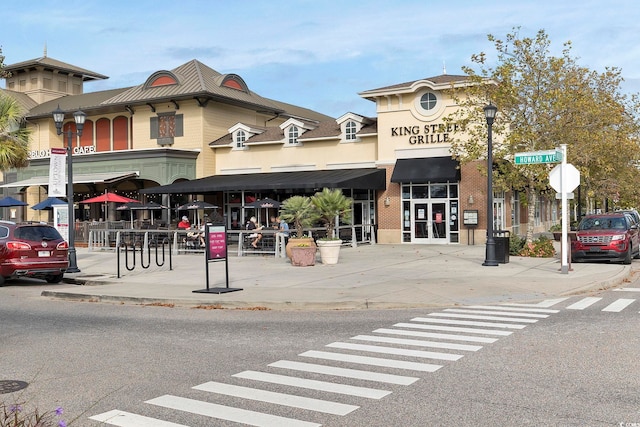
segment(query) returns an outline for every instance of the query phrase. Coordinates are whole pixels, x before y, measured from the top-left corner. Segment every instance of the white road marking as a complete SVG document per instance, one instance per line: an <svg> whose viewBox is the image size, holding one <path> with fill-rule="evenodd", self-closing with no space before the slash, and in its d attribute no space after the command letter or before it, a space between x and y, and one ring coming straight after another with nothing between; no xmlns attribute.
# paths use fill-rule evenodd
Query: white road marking
<svg viewBox="0 0 640 427"><path fill-rule="evenodd" d="M273 367L298 371L315 373L340 377L365 380L400 385L409 385L419 380L419 378L359 370L307 363L282 360L267 365Z"/></svg>
<svg viewBox="0 0 640 427"><path fill-rule="evenodd" d="M575 303L568 306L567 309L576 310L582 310L601 300L603 298L593 297L586 297L581 300Z"/></svg>
<svg viewBox="0 0 640 427"><path fill-rule="evenodd" d="M255 371L244 371L233 375L235 377L246 379L290 386L354 396L373 399L380 399L390 394L390 391L349 385L294 377L268 373Z"/></svg>
<svg viewBox="0 0 640 427"><path fill-rule="evenodd" d="M372 332L378 333L393 334L398 335L418 337L429 338L443 339L455 341L464 341L480 343L493 343L497 341L497 338L493 338L447 334L436 333L415 331L411 331L395 329L380 328ZM409 326L413 328L413 325Z"/></svg>
<svg viewBox="0 0 640 427"><path fill-rule="evenodd" d="M635 301L635 299L618 299L618 300L612 303L603 309L602 311L609 312L620 312Z"/></svg>
<svg viewBox="0 0 640 427"><path fill-rule="evenodd" d="M321 424L314 423L298 420L252 411L232 407L169 395L165 395L160 397L146 401L146 403L206 416L218 419L231 421L245 424L253 426L270 427L320 427Z"/></svg>
<svg viewBox="0 0 640 427"><path fill-rule="evenodd" d="M326 347L362 351L405 356L443 360L456 361L464 356L460 355L446 353L434 352L387 347L381 346L357 344L341 342L335 342L327 345Z"/></svg>
<svg viewBox="0 0 640 427"><path fill-rule="evenodd" d="M465 314L461 314L438 312L440 313L431 313L428 315L439 317L448 317L469 319L484 320L494 320L508 322L535 323L539 320L536 319L512 318L490 316L477 315Z"/></svg>
<svg viewBox="0 0 640 427"><path fill-rule="evenodd" d="M350 338L352 339L366 341L387 343L411 346L440 348L445 349L467 351L477 351L483 347L481 346L440 342L432 341L427 341L410 339L406 339L387 337L367 335L360 335Z"/></svg>
<svg viewBox="0 0 640 427"><path fill-rule="evenodd" d="M476 328L469 328L448 326L432 325L415 324L407 323L399 323L392 326L399 327L412 328L417 329L430 330L443 331L454 332L473 333L490 335L501 336L508 336L514 333L510 331L492 330Z"/></svg>
<svg viewBox="0 0 640 427"><path fill-rule="evenodd" d="M559 312L559 310L545 309L539 308L541 309L531 308L522 308L502 306L492 306L476 305L474 306L467 306L466 308L478 309L497 310L503 310L519 312L527 312L546 313L553 314Z"/></svg>
<svg viewBox="0 0 640 427"><path fill-rule="evenodd" d="M550 316L548 314L526 313L519 312L499 311L501 312L487 310L453 309L446 309L443 311L447 312L466 313L485 314L501 316L520 316L526 318L540 318L544 319Z"/></svg>
<svg viewBox="0 0 640 427"><path fill-rule="evenodd" d="M449 319L429 318L425 318L420 317L411 319L411 321L430 323L434 323L456 325L472 326L491 327L501 328L508 329L523 329L528 325L509 324L495 323L491 322L469 321Z"/></svg>
<svg viewBox="0 0 640 427"><path fill-rule="evenodd" d="M631 292L640 292L640 288L619 288L617 289L612 290L614 291Z"/></svg>
<svg viewBox="0 0 640 427"><path fill-rule="evenodd" d="M391 359L386 359L370 357L318 351L306 351L308 352L301 353L300 356L352 363L369 365L426 372L434 372L441 368L441 365L437 365L421 363L403 361Z"/></svg>
<svg viewBox="0 0 640 427"><path fill-rule="evenodd" d="M336 415L345 415L359 408L358 406L350 405L334 402L269 391L217 382L211 381L197 386L192 387L193 389L258 401L314 411Z"/></svg>
<svg viewBox="0 0 640 427"><path fill-rule="evenodd" d="M89 419L95 420L104 423L121 427L189 427L185 425L160 420L119 410L112 410L104 413L89 417Z"/></svg>
<svg viewBox="0 0 640 427"><path fill-rule="evenodd" d="M552 299L548 299L543 301L536 304L516 303L505 303L505 305L520 307L543 308L548 308L559 303L564 301L570 297L564 297L562 298Z"/></svg>

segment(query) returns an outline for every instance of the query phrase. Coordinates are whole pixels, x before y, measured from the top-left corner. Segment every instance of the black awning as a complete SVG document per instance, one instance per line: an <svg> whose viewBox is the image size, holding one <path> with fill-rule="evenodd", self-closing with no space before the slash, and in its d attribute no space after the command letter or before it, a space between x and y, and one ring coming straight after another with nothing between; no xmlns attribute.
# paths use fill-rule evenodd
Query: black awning
<svg viewBox="0 0 640 427"><path fill-rule="evenodd" d="M434 157L430 158L400 159L396 161L395 167L391 178L391 182L417 183L436 182L457 182L461 180L459 162L449 157Z"/></svg>
<svg viewBox="0 0 640 427"><path fill-rule="evenodd" d="M232 191L249 190L253 191L268 190L318 190L324 187L346 189L369 189L373 190L386 188L386 169L346 169L315 171L280 172L268 173L225 175L218 175L140 190L140 193L167 194L185 193L190 194L203 194L224 191Z"/></svg>

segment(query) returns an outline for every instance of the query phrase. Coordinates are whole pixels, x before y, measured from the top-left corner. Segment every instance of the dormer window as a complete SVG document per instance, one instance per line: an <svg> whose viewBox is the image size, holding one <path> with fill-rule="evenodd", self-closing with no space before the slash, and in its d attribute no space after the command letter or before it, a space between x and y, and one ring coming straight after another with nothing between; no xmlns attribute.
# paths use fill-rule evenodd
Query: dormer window
<svg viewBox="0 0 640 427"><path fill-rule="evenodd" d="M290 145L294 145L298 144L299 130L297 126L291 126L288 131L288 144Z"/></svg>
<svg viewBox="0 0 640 427"><path fill-rule="evenodd" d="M348 141L354 141L358 138L356 136L357 130L357 126L355 122L354 121L350 121L346 123L345 128L345 140Z"/></svg>
<svg viewBox="0 0 640 427"><path fill-rule="evenodd" d="M235 148L238 149L242 149L246 148L245 144L246 138L246 133L242 130L238 130L235 135Z"/></svg>

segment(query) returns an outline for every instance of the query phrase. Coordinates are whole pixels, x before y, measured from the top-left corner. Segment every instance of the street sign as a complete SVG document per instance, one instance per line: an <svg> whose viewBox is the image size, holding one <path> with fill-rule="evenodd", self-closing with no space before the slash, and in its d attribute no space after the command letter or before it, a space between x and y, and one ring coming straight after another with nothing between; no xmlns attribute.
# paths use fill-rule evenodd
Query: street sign
<svg viewBox="0 0 640 427"><path fill-rule="evenodd" d="M564 186L564 191L568 193L576 189L580 183L580 172L572 164L566 163L566 179L567 181ZM561 194L563 190L561 181L562 175L562 165L557 165L549 172L549 183L551 187L555 190Z"/></svg>
<svg viewBox="0 0 640 427"><path fill-rule="evenodd" d="M545 150L547 151L527 152L515 153L514 157L514 161L515 165L526 164L557 163L562 161L562 155L561 151L557 150Z"/></svg>

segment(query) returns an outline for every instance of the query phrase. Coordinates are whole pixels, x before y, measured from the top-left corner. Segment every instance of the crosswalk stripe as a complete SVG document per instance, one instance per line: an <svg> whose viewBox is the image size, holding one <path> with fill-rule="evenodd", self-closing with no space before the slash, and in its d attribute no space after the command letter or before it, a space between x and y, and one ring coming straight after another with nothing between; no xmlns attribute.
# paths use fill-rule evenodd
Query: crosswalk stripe
<svg viewBox="0 0 640 427"><path fill-rule="evenodd" d="M428 325L408 323L399 323L392 326L399 327L412 328L417 329L432 330L454 332L473 333L490 335L499 336L507 336L512 334L513 332L510 331L492 330L476 328L468 328L449 326L432 325Z"/></svg>
<svg viewBox="0 0 640 427"><path fill-rule="evenodd" d="M526 318L540 318L544 319L550 316L548 314L526 313L519 312L515 313L514 312L502 311L498 312L496 311L468 309L446 309L443 311L448 312L465 313L486 314L500 316L520 316Z"/></svg>
<svg viewBox="0 0 640 427"><path fill-rule="evenodd" d="M567 309L576 310L582 310L601 300L603 298L593 297L586 297L581 300L575 303L568 306Z"/></svg>
<svg viewBox="0 0 640 427"><path fill-rule="evenodd" d="M603 309L602 311L609 312L620 312L635 301L635 299L618 299L618 300L612 303Z"/></svg>
<svg viewBox="0 0 640 427"><path fill-rule="evenodd" d="M640 292L640 288L628 288L624 287L626 288L621 288L613 289L613 291L633 292Z"/></svg>
<svg viewBox="0 0 640 427"><path fill-rule="evenodd" d="M402 345L424 347L428 347L466 351L477 351L483 347L481 346L440 342L432 341L428 341L409 339L405 339L388 337L365 335L360 335L350 338L352 339L366 341L388 343Z"/></svg>
<svg viewBox="0 0 640 427"><path fill-rule="evenodd" d="M505 303L505 305L512 306L520 307L543 308L549 308L559 303L564 301L570 297L561 297L563 298L549 299L540 302L536 304L518 303Z"/></svg>
<svg viewBox="0 0 640 427"><path fill-rule="evenodd" d="M396 329L381 328L373 331L373 332L378 333L393 334L398 335L418 337L442 339L456 341L464 341L480 343L494 343L499 339L486 337L468 336L449 334L402 330ZM409 326L413 328L413 325Z"/></svg>
<svg viewBox="0 0 640 427"><path fill-rule="evenodd" d="M193 389L258 401L314 411L336 415L345 415L359 408L358 406L344 404L340 403L305 397L235 385L211 381L192 387Z"/></svg>
<svg viewBox="0 0 640 427"><path fill-rule="evenodd" d="M441 368L441 365L437 365L388 359L352 355L319 351L308 351L300 354L300 356L352 363L369 365L393 368L411 370L425 372L434 372Z"/></svg>
<svg viewBox="0 0 640 427"><path fill-rule="evenodd" d="M492 316L479 315L463 314L459 314L439 312L437 313L431 313L428 315L439 317L447 317L460 318L482 320L495 320L507 322L535 323L539 320L535 319L511 318Z"/></svg>
<svg viewBox="0 0 640 427"><path fill-rule="evenodd" d="M174 423L152 418L119 410L112 410L107 412L89 417L90 419L111 425L122 427L189 427L185 425Z"/></svg>
<svg viewBox="0 0 640 427"><path fill-rule="evenodd" d="M528 325L510 324L505 324L489 322L471 321L449 319L429 318L425 318L419 317L411 319L411 321L430 323L448 324L455 325L474 326L491 327L509 329L523 329Z"/></svg>
<svg viewBox="0 0 640 427"><path fill-rule="evenodd" d="M374 399L380 399L390 394L390 391L349 385L316 380L307 379L276 374L254 371L244 371L233 375L235 377L252 380L290 386L321 391L360 397Z"/></svg>
<svg viewBox="0 0 640 427"><path fill-rule="evenodd" d="M241 423L253 426L270 427L320 427L320 424L278 416L206 402L169 395L165 395L154 399L149 400L145 402L150 404L206 416L218 419Z"/></svg>
<svg viewBox="0 0 640 427"><path fill-rule="evenodd" d="M443 360L456 361L464 356L454 354L416 350L404 349L380 346L339 342L335 342L325 346L327 347L370 352L405 356Z"/></svg>
<svg viewBox="0 0 640 427"><path fill-rule="evenodd" d="M345 368L292 361L281 360L267 365L270 367L306 372L356 379L399 385L409 385L419 380L419 378L374 372Z"/></svg>
<svg viewBox="0 0 640 427"><path fill-rule="evenodd" d="M552 314L560 312L559 310L551 309L524 308L501 306L493 306L476 305L472 306L468 306L465 308L476 309L499 310L513 311L516 312L527 312L546 313Z"/></svg>

